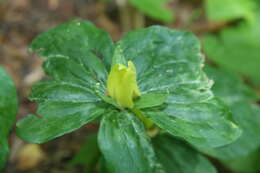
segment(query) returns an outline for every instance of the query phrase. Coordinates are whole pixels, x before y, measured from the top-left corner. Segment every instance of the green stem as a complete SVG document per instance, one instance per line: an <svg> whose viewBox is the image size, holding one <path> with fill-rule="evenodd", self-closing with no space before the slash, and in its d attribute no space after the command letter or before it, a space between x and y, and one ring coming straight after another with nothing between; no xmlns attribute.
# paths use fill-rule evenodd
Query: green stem
<svg viewBox="0 0 260 173"><path fill-rule="evenodd" d="M123 32L128 32L132 29L131 20L131 8L127 1L128 0L116 0L116 3L118 7L119 11L120 22L122 29Z"/></svg>
<svg viewBox="0 0 260 173"><path fill-rule="evenodd" d="M144 28L145 26L145 16L137 9L133 7L132 9L133 19L132 17L133 28L135 29Z"/></svg>
<svg viewBox="0 0 260 173"><path fill-rule="evenodd" d="M132 30L132 29L136 29L145 27L145 18L143 14L137 9L130 4L129 5L128 0L116 0L116 4L117 4L119 10L120 22L122 29L123 32L128 32Z"/></svg>
<svg viewBox="0 0 260 173"><path fill-rule="evenodd" d="M146 129L148 130L149 129L153 126L153 122L149 119L145 117L139 109L134 108L132 109L131 109L134 114L142 120L144 124Z"/></svg>

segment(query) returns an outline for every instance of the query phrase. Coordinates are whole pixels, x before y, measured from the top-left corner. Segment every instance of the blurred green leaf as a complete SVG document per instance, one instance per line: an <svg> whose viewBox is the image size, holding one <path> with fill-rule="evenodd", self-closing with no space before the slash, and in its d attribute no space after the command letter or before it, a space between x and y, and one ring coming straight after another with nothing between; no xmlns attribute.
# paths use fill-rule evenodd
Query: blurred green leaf
<svg viewBox="0 0 260 173"><path fill-rule="evenodd" d="M143 115L153 120L158 126L176 136L182 137L189 142L201 146L206 146L215 147L227 144L235 140L240 134L239 128L229 120L230 112L222 102L215 98L210 90L212 83L202 70L204 60L200 52L200 45L199 41L192 33L188 32L171 30L165 27L155 26L134 31L129 33L125 36L116 44L116 53L112 60L117 63L124 63L130 60L133 61L136 66L138 76L137 81L142 94L163 93L168 95L165 103L157 108L143 109Z"/></svg>
<svg viewBox="0 0 260 173"><path fill-rule="evenodd" d="M114 111L104 115L102 120L101 125L98 136L98 143L106 161L107 167L110 171L110 173L162 173L164 172L161 167L159 163L158 163L149 138L146 133L142 123L136 116L125 111L121 112Z"/></svg>
<svg viewBox="0 0 260 173"><path fill-rule="evenodd" d="M237 75L234 73L224 69L218 68L208 65L207 65L205 69L205 71L209 77L210 79L214 80L214 84L212 88L214 94L221 98L223 100L229 105L235 104L237 102L245 101L250 102L255 101L258 97L256 93L253 89L248 86L244 84L243 80Z"/></svg>
<svg viewBox="0 0 260 173"><path fill-rule="evenodd" d="M8 75L2 67L0 67L0 172L4 165L9 152L8 143L8 137L9 133L13 126L13 124L16 118L16 116L18 109L18 103L16 90L13 82L9 75Z"/></svg>
<svg viewBox="0 0 260 173"><path fill-rule="evenodd" d="M203 41L204 49L207 56L222 67L223 67L232 71L241 73L251 78L255 84L260 84L260 76L259 78L260 70L260 55L259 57L260 51L260 33L259 35L260 26L259 17L258 20L251 24L242 23L237 26L229 28L222 30L218 35L212 34L206 35Z"/></svg>
<svg viewBox="0 0 260 173"><path fill-rule="evenodd" d="M174 17L173 15L173 11L168 8L167 7L167 2L171 0L129 0L130 3L135 6L141 11L148 16L149 16L152 18L159 20L163 22L169 22L173 21Z"/></svg>
<svg viewBox="0 0 260 173"><path fill-rule="evenodd" d="M252 19L254 16L254 8L255 6L252 0L205 0L206 15L208 19L209 20L215 22L224 22L242 18L249 20L253 20Z"/></svg>
<svg viewBox="0 0 260 173"><path fill-rule="evenodd" d="M166 173L172 173L174 170L174 173L215 173L217 172L213 165L203 156L193 149L183 141L179 140L168 135L159 135L153 139L153 142L155 150L159 160L162 164L164 169L165 169Z"/></svg>
<svg viewBox="0 0 260 173"><path fill-rule="evenodd" d="M233 143L219 148L209 149L203 150L208 154L222 160L227 160L236 159L240 157L244 157L256 150L260 145L260 122L257 121L257 116L252 108L251 103L257 98L255 93L246 86L239 77L232 73L222 70L207 66L206 71L209 77L215 81L215 85L213 87L213 92L229 105L233 114L233 118L236 123L242 128L243 132L242 136L238 140Z"/></svg>
<svg viewBox="0 0 260 173"><path fill-rule="evenodd" d="M234 159L234 160L223 161L224 164L229 168L239 173L258 173L260 170L260 164L259 166L260 158L260 147L259 149L253 152L246 156Z"/></svg>

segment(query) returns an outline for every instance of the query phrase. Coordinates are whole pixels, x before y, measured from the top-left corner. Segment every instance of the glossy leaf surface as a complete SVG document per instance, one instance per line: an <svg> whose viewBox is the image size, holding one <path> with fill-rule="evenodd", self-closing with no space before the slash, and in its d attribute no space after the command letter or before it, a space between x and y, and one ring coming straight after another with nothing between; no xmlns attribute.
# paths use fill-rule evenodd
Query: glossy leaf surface
<svg viewBox="0 0 260 173"><path fill-rule="evenodd" d="M30 115L18 122L17 127L18 135L27 141L38 143L42 143L75 130L87 123L92 121L96 118L104 113L106 107L99 95L105 92L107 73L106 66L108 69L113 50L113 43L107 33L97 28L91 23L84 21L74 21L58 26L38 36L32 43L30 47L33 52L46 59L43 66L44 70L52 79L36 84L33 88L30 97L31 101L35 101L39 104L38 113L39 117Z"/></svg>
<svg viewBox="0 0 260 173"><path fill-rule="evenodd" d="M101 125L98 136L98 140L101 151L105 158L110 173L148 173L164 173L160 165L157 161L153 148L142 124L140 120L134 115L127 112L111 112L104 116L102 120Z"/></svg>
<svg viewBox="0 0 260 173"><path fill-rule="evenodd" d="M189 32L171 30L164 27L154 26L144 29L142 29L128 33L122 40L117 43L115 53L113 59L113 63L125 63L130 60L136 65L137 73L137 82L142 94L160 93L168 95L164 105L153 109L143 110L143 114L154 121L158 126L174 135L181 137L196 145L206 147L218 147L229 143L235 140L240 134L239 128L229 120L230 112L222 102L214 96L210 90L212 83L202 70L204 60L200 52L200 44L196 37Z"/></svg>

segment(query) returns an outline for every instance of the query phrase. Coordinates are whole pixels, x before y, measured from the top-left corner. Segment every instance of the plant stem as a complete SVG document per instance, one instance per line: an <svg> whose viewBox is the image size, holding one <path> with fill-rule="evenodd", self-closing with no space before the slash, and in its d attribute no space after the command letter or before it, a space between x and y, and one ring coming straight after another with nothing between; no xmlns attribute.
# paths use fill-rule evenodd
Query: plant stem
<svg viewBox="0 0 260 173"><path fill-rule="evenodd" d="M149 129L153 126L153 122L149 119L145 117L139 109L134 108L133 110L132 108L132 112L143 121L144 124L146 129L148 130Z"/></svg>
<svg viewBox="0 0 260 173"><path fill-rule="evenodd" d="M117 4L119 10L120 22L122 29L123 33L128 32L133 29L141 28L145 27L145 18L143 14L137 9L129 4L128 1L129 0L116 0L116 4Z"/></svg>
<svg viewBox="0 0 260 173"><path fill-rule="evenodd" d="M137 9L133 7L132 10L133 14L132 12L133 16L132 20L133 24L133 29L144 28L145 26L145 16Z"/></svg>
<svg viewBox="0 0 260 173"><path fill-rule="evenodd" d="M131 8L127 1L128 0L116 0L116 3L119 9L120 22L122 29L123 32L127 32L131 30Z"/></svg>

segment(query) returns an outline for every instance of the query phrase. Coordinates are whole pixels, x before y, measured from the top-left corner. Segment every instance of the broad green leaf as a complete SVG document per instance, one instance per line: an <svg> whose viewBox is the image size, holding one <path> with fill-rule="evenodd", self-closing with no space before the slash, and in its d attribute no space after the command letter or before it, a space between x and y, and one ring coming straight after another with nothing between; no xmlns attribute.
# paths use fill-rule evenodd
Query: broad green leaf
<svg viewBox="0 0 260 173"><path fill-rule="evenodd" d="M27 141L38 143L42 143L75 130L87 123L92 121L105 112L106 106L100 97L101 94L105 94L107 71L104 64L109 68L110 61L113 51L113 43L107 33L97 28L91 23L84 21L74 21L58 26L38 36L31 44L30 49L46 60L43 66L45 71L52 79L38 83L33 87L30 99L39 103L38 113L40 117L30 115L18 122L17 127L18 135Z"/></svg>
<svg viewBox="0 0 260 173"><path fill-rule="evenodd" d="M192 33L188 32L171 30L164 27L155 26L144 29L142 29L128 33L122 40L117 43L116 50L113 59L113 63L124 63L130 60L135 64L137 71L137 82L142 94L159 93L168 95L165 104L155 109L144 110L144 115L153 120L155 124L174 135L181 137L198 146L203 146L218 147L229 143L235 140L240 134L240 130L233 122L229 120L230 112L222 102L215 98L210 89L213 82L209 80L202 70L204 60L200 52L200 45L198 40Z"/></svg>
<svg viewBox="0 0 260 173"><path fill-rule="evenodd" d="M0 172L4 165L9 152L8 143L8 135L15 121L18 108L18 104L16 90L11 78L10 77L1 66L0 69Z"/></svg>
<svg viewBox="0 0 260 173"><path fill-rule="evenodd" d="M215 173L217 172L213 165L203 156L193 149L188 145L184 142L177 139L169 136L167 135L159 135L153 139L154 148L159 160L162 164L164 169L165 169L166 173L173 173L171 172L178 173Z"/></svg>
<svg viewBox="0 0 260 173"><path fill-rule="evenodd" d="M96 102L61 102L50 101L46 102L43 102L39 105L37 113L41 116L29 115L25 118L21 120L17 123L17 135L26 141L36 143L42 143L63 135L67 133L71 132L79 128L85 124L90 122L94 120L105 112L102 103Z"/></svg>
<svg viewBox="0 0 260 173"><path fill-rule="evenodd" d="M108 170L109 168L110 173L149 173L164 173L161 169L160 164L157 162L156 157L149 139L141 122L136 116L127 112L118 112L114 111L109 113L104 116L101 122L101 125L98 136L98 141L101 151L105 158L107 165Z"/></svg>
<svg viewBox="0 0 260 173"><path fill-rule="evenodd" d="M222 67L230 70L234 72L238 72L243 74L251 78L255 84L260 84L260 80L259 76L260 72L260 56L259 58L260 50L260 37L259 33L260 27L259 13L256 19L257 19L253 24L249 25L250 24L241 23L240 25L224 29L218 35L212 34L206 35L203 41L204 49L207 56L215 62Z"/></svg>
<svg viewBox="0 0 260 173"><path fill-rule="evenodd" d="M190 143L200 148L212 148L222 146L228 144L232 142L240 136L240 131L235 124L226 120L230 117L229 111L221 101L217 99L211 99L206 102L185 104L173 104L169 103L163 111L158 110L149 110L143 114L148 118L154 121L154 123L171 134L185 139Z"/></svg>
<svg viewBox="0 0 260 173"><path fill-rule="evenodd" d="M151 18L157 19L163 22L169 22L173 21L174 17L173 15L173 11L172 11L168 8L167 7L167 2L170 0L130 0L129 2L133 5L135 6L141 11L148 16L153 17Z"/></svg>
<svg viewBox="0 0 260 173"><path fill-rule="evenodd" d="M206 71L208 76L216 82L212 89L217 96L221 97L226 104L228 104L231 109L234 121L242 128L243 132L239 139L233 143L219 148L209 149L204 150L207 154L215 157L222 160L227 160L236 159L240 157L244 157L256 150L260 145L260 133L259 135L260 127L260 122L257 121L257 116L252 108L251 103L256 97L255 93L246 86L237 76L232 73L222 70L207 66Z"/></svg>
<svg viewBox="0 0 260 173"><path fill-rule="evenodd" d="M254 5L252 0L205 0L206 15L209 20L215 22L224 22L242 18L251 20L253 18L254 14Z"/></svg>
<svg viewBox="0 0 260 173"><path fill-rule="evenodd" d="M135 64L137 72L137 82L142 94L151 93L171 93L175 95L175 102L189 102L205 100L213 96L210 90L213 81L209 81L202 69L202 67L204 60L200 52L200 46L199 41L193 34L189 32L172 30L165 27L157 26L153 26L144 29L140 29L129 33L126 35L117 43L115 53L113 57L113 64L118 63L125 64L127 61L131 61Z"/></svg>
<svg viewBox="0 0 260 173"><path fill-rule="evenodd" d="M96 69L92 66L94 62L90 62L86 63L90 54L97 56L105 62L108 68L112 57L114 48L113 43L109 35L104 31L95 27L93 24L87 21L76 20L58 26L40 35L35 39L33 41L29 49L36 53L40 56L45 58L56 57L63 57L68 59L72 59L78 62L83 66L91 68L94 70Z"/></svg>

